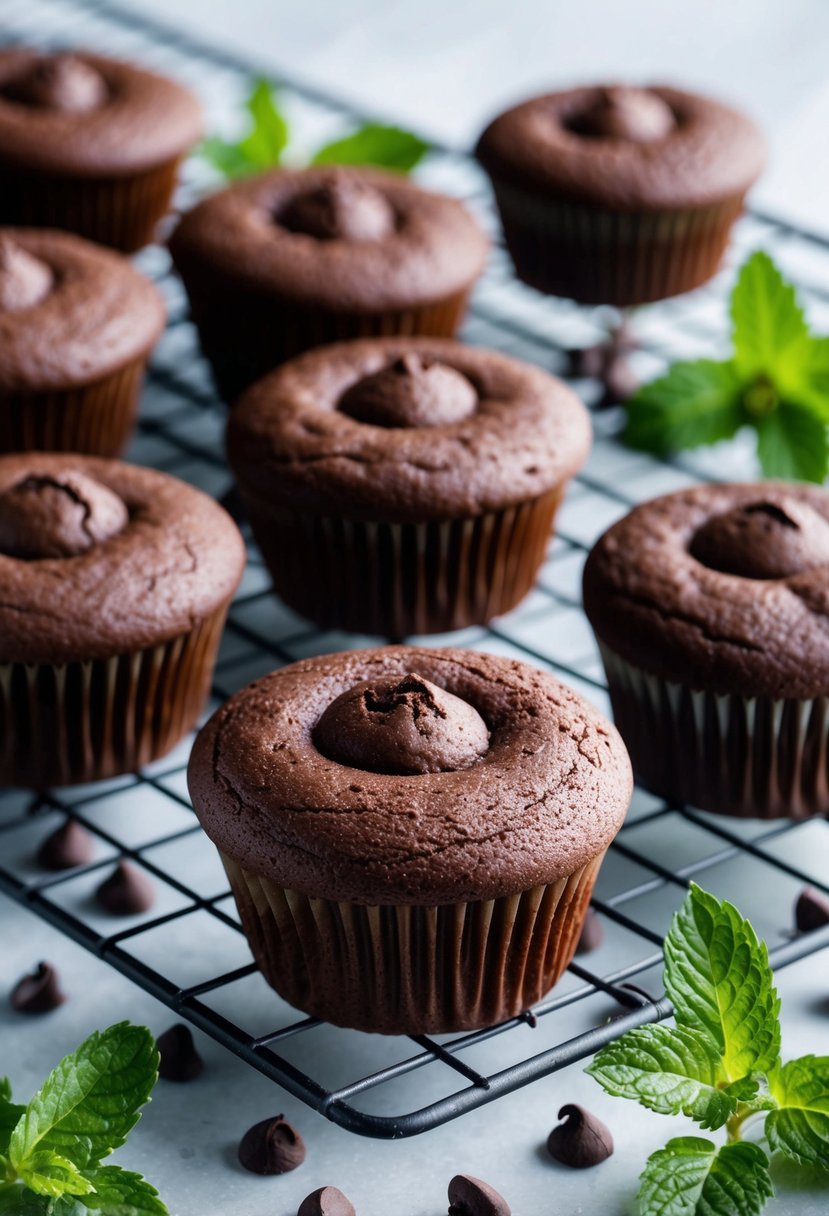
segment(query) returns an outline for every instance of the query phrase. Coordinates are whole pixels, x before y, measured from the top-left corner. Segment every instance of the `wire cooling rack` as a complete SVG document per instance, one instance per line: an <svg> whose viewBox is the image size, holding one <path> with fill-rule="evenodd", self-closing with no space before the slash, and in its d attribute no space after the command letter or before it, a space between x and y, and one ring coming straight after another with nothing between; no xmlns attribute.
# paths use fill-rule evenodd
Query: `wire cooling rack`
<svg viewBox="0 0 829 1216"><path fill-rule="evenodd" d="M602 946L577 958L548 1000L507 1023L460 1036L385 1038L338 1030L290 1010L265 984L252 962L218 858L194 819L185 785L189 738L170 755L137 775L97 785L56 790L39 799L19 790L0 795L0 889L83 945L311 1107L354 1132L389 1139L430 1129L594 1052L632 1026L669 1017L670 1005L661 994L661 943L672 913L692 878L738 903L768 941L776 967L829 947L829 930L794 936L791 905L804 884L829 892L829 824L821 819L799 824L726 819L665 803L640 790L599 877L593 905L606 932ZM711 477L751 477L753 453L739 442L672 464L618 446L619 410L594 412L595 445L587 466L571 487L538 586L517 610L489 626L423 642L457 644L531 661L565 679L605 711L610 711L596 646L580 606L580 578L586 551L604 529L637 502ZM152 364L130 460L161 468L222 498L231 486L221 449L226 411L215 396L165 250L147 249L137 261L165 292L170 320ZM0 39L42 47L83 46L146 63L189 83L206 102L212 126L229 128L256 65L91 0L0 0ZM739 224L729 264L712 284L688 296L643 310L636 317L638 372L649 377L673 358L718 350L727 334L725 299L735 263L752 247L763 245L795 280L815 322L829 331L829 242L756 213ZM485 279L478 289L462 336L566 374L565 350L602 337L604 311L544 298L516 282L503 249L496 244ZM248 570L231 611L216 673L213 705L272 668L315 653L374 644L377 639L314 630L273 598L260 557L251 543ZM144 916L114 921L95 907L91 893L119 857L141 866L155 880L156 905ZM426 184L463 196L494 235L498 235L486 183L467 156L435 149L419 174ZM318 92L282 81L282 98L301 140L321 142L360 121L357 115ZM93 833L97 852L90 866L56 875L37 869L38 843L69 815ZM189 163L178 201L181 207L214 184L205 166ZM591 407L598 403L599 385L579 380L574 385Z"/></svg>

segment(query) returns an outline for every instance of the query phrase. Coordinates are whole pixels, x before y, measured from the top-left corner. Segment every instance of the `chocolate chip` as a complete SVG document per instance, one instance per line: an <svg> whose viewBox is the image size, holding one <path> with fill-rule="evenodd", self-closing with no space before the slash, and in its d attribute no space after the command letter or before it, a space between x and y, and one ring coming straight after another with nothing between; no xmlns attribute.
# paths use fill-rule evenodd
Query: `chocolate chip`
<svg viewBox="0 0 829 1216"><path fill-rule="evenodd" d="M593 909L589 907L576 949L576 955L582 955L592 952L602 945L605 935L604 928L598 915Z"/></svg>
<svg viewBox="0 0 829 1216"><path fill-rule="evenodd" d="M807 885L800 894L795 905L795 922L797 930L801 932L810 932L829 924L829 898L814 888Z"/></svg>
<svg viewBox="0 0 829 1216"><path fill-rule="evenodd" d="M262 1175L275 1175L290 1172L302 1164L305 1158L306 1151L302 1136L279 1115L255 1124L244 1135L239 1146L238 1155L240 1163L249 1171Z"/></svg>
<svg viewBox="0 0 829 1216"><path fill-rule="evenodd" d="M191 1031L186 1025L179 1023L172 1026L157 1039L157 1047L160 1055L159 1076L167 1080L177 1082L185 1082L193 1080L200 1076L204 1069L204 1063L196 1048Z"/></svg>
<svg viewBox="0 0 829 1216"><path fill-rule="evenodd" d="M335 1187L326 1186L315 1191L306 1197L300 1205L297 1216L356 1216L355 1210L351 1202L340 1190Z"/></svg>
<svg viewBox="0 0 829 1216"><path fill-rule="evenodd" d="M607 343L600 343L588 347L578 348L572 348L565 351L567 366L566 374L572 377L579 378L601 379L607 359L608 349Z"/></svg>
<svg viewBox="0 0 829 1216"><path fill-rule="evenodd" d="M110 875L96 890L95 898L98 904L109 913L122 916L133 915L147 911L153 904L155 900L153 884L143 871L123 860L116 867Z"/></svg>
<svg viewBox="0 0 829 1216"><path fill-rule="evenodd" d="M65 822L43 841L37 853L37 862L40 867L52 871L60 871L87 864L92 860L94 853L94 843L91 834L74 819L68 817Z"/></svg>
<svg viewBox="0 0 829 1216"><path fill-rule="evenodd" d="M604 388L604 392L600 405L605 407L627 401L639 389L639 380L627 356L621 353L616 353L609 358L600 377Z"/></svg>
<svg viewBox="0 0 829 1216"><path fill-rule="evenodd" d="M449 1208L449 1216L511 1216L511 1209L504 1198L488 1184L472 1176L457 1175L451 1181L448 1188Z"/></svg>
<svg viewBox="0 0 829 1216"><path fill-rule="evenodd" d="M49 1012L64 1003L66 998L60 987L58 974L49 962L40 962L33 974L22 977L15 986L10 995L10 1004L14 1010L24 1013L38 1013Z"/></svg>
<svg viewBox="0 0 829 1216"><path fill-rule="evenodd" d="M580 1169L594 1166L611 1156L614 1150L613 1140L609 1129L596 1117L577 1104L566 1104L559 1110L558 1119L565 1119L551 1131L547 1141L548 1151L555 1160L567 1166Z"/></svg>

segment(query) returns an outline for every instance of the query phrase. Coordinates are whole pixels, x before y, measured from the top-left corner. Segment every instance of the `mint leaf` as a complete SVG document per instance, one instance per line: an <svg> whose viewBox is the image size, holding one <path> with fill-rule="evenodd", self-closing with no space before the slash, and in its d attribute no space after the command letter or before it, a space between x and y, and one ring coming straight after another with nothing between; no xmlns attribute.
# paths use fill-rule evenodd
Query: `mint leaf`
<svg viewBox="0 0 829 1216"><path fill-rule="evenodd" d="M639 1199L641 1216L758 1216L767 1200L773 1193L766 1156L760 1148L747 1142L729 1143L718 1150L710 1141L696 1137L684 1137L669 1141L668 1145L651 1156L642 1175Z"/></svg>
<svg viewBox="0 0 829 1216"><path fill-rule="evenodd" d="M0 1216L50 1216L50 1200L44 1196L37 1195L16 1184L0 1185Z"/></svg>
<svg viewBox="0 0 829 1216"><path fill-rule="evenodd" d="M201 147L202 155L227 178L233 179L275 167L279 165L289 138L288 124L277 103L275 92L266 80L258 80L254 84L245 105L253 121L251 130L236 143L225 141L217 137L211 137L205 140Z"/></svg>
<svg viewBox="0 0 829 1216"><path fill-rule="evenodd" d="M65 1198L56 1204L53 1216L169 1216L168 1209L159 1197L156 1189L139 1175L113 1165L85 1171L85 1176L95 1185L95 1193L70 1199Z"/></svg>
<svg viewBox="0 0 829 1216"><path fill-rule="evenodd" d="M783 402L774 411L755 423L758 433L758 456L765 477L822 483L829 472L829 441L826 421L812 409L789 402Z"/></svg>
<svg viewBox="0 0 829 1216"><path fill-rule="evenodd" d="M622 438L632 447L659 454L712 443L732 437L745 421L740 406L740 382L733 364L702 359L696 361L674 363L665 375L639 389L627 403L627 422Z"/></svg>
<svg viewBox="0 0 829 1216"><path fill-rule="evenodd" d="M789 1062L769 1074L769 1089L779 1108L768 1115L765 1125L765 1133L771 1146L800 1163L829 1169L829 1057L817 1057L811 1055Z"/></svg>
<svg viewBox="0 0 829 1216"><path fill-rule="evenodd" d="M367 124L351 134L324 146L313 156L312 165L343 164L372 165L403 173L410 172L428 151L429 145L417 136L396 126L386 126L372 123Z"/></svg>
<svg viewBox="0 0 829 1216"><path fill-rule="evenodd" d="M647 1108L662 1114L685 1114L711 1130L723 1126L737 1108L737 1097L716 1087L720 1079L719 1053L714 1042L703 1033L682 1027L674 1028L656 1025L631 1030L601 1050L587 1070L611 1095L635 1100Z"/></svg>
<svg viewBox="0 0 829 1216"><path fill-rule="evenodd" d="M763 375L770 377L784 394L803 382L806 348L809 342L809 331L793 285L786 280L767 253L758 250L748 258L741 268L731 298L731 313L733 324L734 362L739 375L748 380Z"/></svg>
<svg viewBox="0 0 829 1216"><path fill-rule="evenodd" d="M765 944L759 942L750 923L730 904L692 884L688 896L675 916L665 943L665 985L680 1025L702 1030L712 1038L722 1056L722 1071L726 1081L739 1081L749 1073L769 1071L778 1060L780 1042L779 1005Z"/></svg>
<svg viewBox="0 0 829 1216"><path fill-rule="evenodd" d="M26 1108L10 1137L9 1156L13 1168L22 1177L31 1169L33 1157L42 1152L65 1154L80 1170L92 1165L123 1143L139 1117L139 1109L147 1100L157 1077L158 1054L153 1037L147 1029L120 1023L101 1033L94 1033L76 1051L62 1060Z"/></svg>
<svg viewBox="0 0 829 1216"><path fill-rule="evenodd" d="M54 1197L58 1197L65 1194L76 1195L88 1194L94 1190L94 1185L85 1178L71 1160L47 1149L42 1149L29 1155L26 1159L25 1167L18 1170L21 1179L26 1186L37 1194Z"/></svg>
<svg viewBox="0 0 829 1216"><path fill-rule="evenodd" d="M25 1111L25 1107L11 1102L11 1086L8 1078L0 1078L0 1157L7 1154L12 1131Z"/></svg>

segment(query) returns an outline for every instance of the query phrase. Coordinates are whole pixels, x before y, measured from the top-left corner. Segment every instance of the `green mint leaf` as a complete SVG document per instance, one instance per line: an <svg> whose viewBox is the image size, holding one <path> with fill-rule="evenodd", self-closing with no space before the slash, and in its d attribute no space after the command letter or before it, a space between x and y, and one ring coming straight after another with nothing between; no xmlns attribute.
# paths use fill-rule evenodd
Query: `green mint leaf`
<svg viewBox="0 0 829 1216"><path fill-rule="evenodd" d="M94 1192L94 1186L68 1158L47 1149L42 1149L29 1155L26 1159L25 1167L18 1171L21 1179L26 1186L37 1194L52 1197L58 1197L65 1194L76 1195L85 1195Z"/></svg>
<svg viewBox="0 0 829 1216"><path fill-rule="evenodd" d="M627 420L622 438L632 447L659 454L717 442L732 437L744 422L740 401L741 382L732 363L702 359L695 361L674 363L664 376L640 388L626 404Z"/></svg>
<svg viewBox="0 0 829 1216"><path fill-rule="evenodd" d="M787 281L767 253L758 250L749 257L741 268L731 298L731 313L733 324L734 361L739 375L748 380L763 375L769 376L783 393L803 382L805 357L809 339L808 328L793 285Z"/></svg>
<svg viewBox="0 0 829 1216"><path fill-rule="evenodd" d="M278 107L275 94L270 84L263 79L254 83L254 87L245 105L253 120L253 129L239 144L239 149L253 168L264 169L278 166L288 141L289 135L287 122Z"/></svg>
<svg viewBox="0 0 829 1216"><path fill-rule="evenodd" d="M66 1155L81 1170L93 1165L123 1143L139 1117L139 1109L147 1100L157 1077L158 1054L153 1037L146 1028L120 1023L103 1032L95 1032L76 1051L63 1059L25 1109L11 1136L9 1154L12 1166L21 1177L29 1169L33 1155L44 1151Z"/></svg>
<svg viewBox="0 0 829 1216"><path fill-rule="evenodd" d="M675 916L665 943L665 988L674 1005L676 1020L680 1025L705 1031L713 1040L721 1054L724 1080L735 1082L754 1072L767 1072L778 1062L780 1042L779 1005L765 943L759 942L752 926L732 905L692 884L688 896Z"/></svg>
<svg viewBox="0 0 829 1216"><path fill-rule="evenodd" d="M11 1087L7 1078L0 1078L0 1156L7 1156L11 1135L14 1128L17 1124L25 1110L24 1106L11 1102Z"/></svg>
<svg viewBox="0 0 829 1216"><path fill-rule="evenodd" d="M237 142L231 142L215 137L208 138L201 144L201 153L208 162L228 179L234 179L278 166L289 139L288 124L277 103L275 92L267 81L260 80L255 82L245 105L254 123L248 133Z"/></svg>
<svg viewBox="0 0 829 1216"><path fill-rule="evenodd" d="M758 457L765 477L823 483L829 471L829 440L826 420L812 410L790 402L783 402L771 413L755 422L758 433Z"/></svg>
<svg viewBox="0 0 829 1216"><path fill-rule="evenodd" d="M17 1184L0 1185L0 1216L50 1216L50 1200L44 1196L37 1195Z"/></svg>
<svg viewBox="0 0 829 1216"><path fill-rule="evenodd" d="M770 1093L779 1106L766 1117L765 1133L771 1146L800 1163L829 1169L829 1057L817 1057L809 1055L790 1062L769 1073Z"/></svg>
<svg viewBox="0 0 829 1216"><path fill-rule="evenodd" d="M810 407L829 423L829 337L812 337L809 342L804 362L805 382L792 393L793 399Z"/></svg>
<svg viewBox="0 0 829 1216"><path fill-rule="evenodd" d="M351 134L324 146L313 157L312 164L342 164L372 165L403 173L407 173L417 165L429 148L428 144L415 135L398 127L371 123L367 124Z"/></svg>
<svg viewBox="0 0 829 1216"><path fill-rule="evenodd" d="M702 1138L686 1137L672 1140L650 1157L641 1178L639 1197L641 1216L757 1216L773 1193L766 1155L758 1146L745 1142L729 1143L718 1150L714 1144Z"/></svg>
<svg viewBox="0 0 829 1216"><path fill-rule="evenodd" d="M601 1050L587 1070L611 1095L635 1100L647 1108L662 1114L684 1114L696 1120L704 1128L712 1130L723 1126L737 1108L737 1097L717 1087L720 1078L719 1053L715 1044L706 1034L686 1028L655 1025L632 1030Z"/></svg>
<svg viewBox="0 0 829 1216"><path fill-rule="evenodd" d="M85 1176L95 1185L95 1193L71 1199L67 1197L56 1204L53 1216L169 1216L168 1209L159 1197L157 1190L140 1175L112 1166L107 1166L85 1171Z"/></svg>

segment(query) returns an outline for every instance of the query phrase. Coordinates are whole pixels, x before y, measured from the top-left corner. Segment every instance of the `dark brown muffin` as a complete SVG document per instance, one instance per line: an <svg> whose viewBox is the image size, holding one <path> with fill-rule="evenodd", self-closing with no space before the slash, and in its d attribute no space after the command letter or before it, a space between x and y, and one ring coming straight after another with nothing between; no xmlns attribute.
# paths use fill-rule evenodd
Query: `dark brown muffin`
<svg viewBox="0 0 829 1216"><path fill-rule="evenodd" d="M538 369L494 353L434 339L387 339L340 344L300 357L254 386L230 414L227 451L256 537L280 597L318 624L399 638L482 623L514 606L530 589L544 557L554 515L568 481L584 461L591 441L586 409L566 386Z"/></svg>
<svg viewBox="0 0 829 1216"><path fill-rule="evenodd" d="M182 219L169 244L174 262L184 281L204 353L212 365L220 393L230 403L246 387L279 364L305 350L344 339L401 334L452 337L462 317L470 288L483 268L488 242L476 222L457 200L424 191L402 176L361 168L321 167L302 170L279 170L239 183L204 201Z"/></svg>
<svg viewBox="0 0 829 1216"><path fill-rule="evenodd" d="M266 978L292 1005L338 1024L381 1033L434 1033L475 1027L515 1016L547 993L573 956L600 861L624 818L632 791L629 760L613 727L572 691L528 665L465 651L396 647L323 656L284 668L241 691L213 716L196 741L187 775L196 812L223 857L252 950Z"/></svg>
<svg viewBox="0 0 829 1216"><path fill-rule="evenodd" d="M716 270L745 195L763 168L766 145L751 120L714 100L672 88L580 87L535 98L498 116L482 134L475 153L492 180L507 244L520 277L540 290L584 302L628 306L676 295L704 283Z"/></svg>
<svg viewBox="0 0 829 1216"><path fill-rule="evenodd" d="M166 753L194 723L206 697L226 611L244 567L244 545L226 512L201 492L164 474L130 465L75 455L31 453L0 459L0 785L45 786L95 780L130 771Z"/></svg>
<svg viewBox="0 0 829 1216"><path fill-rule="evenodd" d="M600 643L616 719L642 782L668 798L731 815L800 818L829 810L829 769L826 764L829 717L829 494L817 487L779 483L704 486L661 498L636 509L602 536L587 561L584 578L584 605Z"/></svg>
<svg viewBox="0 0 829 1216"><path fill-rule="evenodd" d="M67 233L30 229L0 229L0 452L36 450L71 451L104 456L118 455L131 435L146 361L165 324L165 309L159 292L124 258Z"/></svg>
<svg viewBox="0 0 829 1216"><path fill-rule="evenodd" d="M195 98L177 83L122 62L83 52L48 54L17 48L0 50L0 223L66 229L129 253L152 240L155 227L168 208L180 161L201 136L201 110Z"/></svg>

